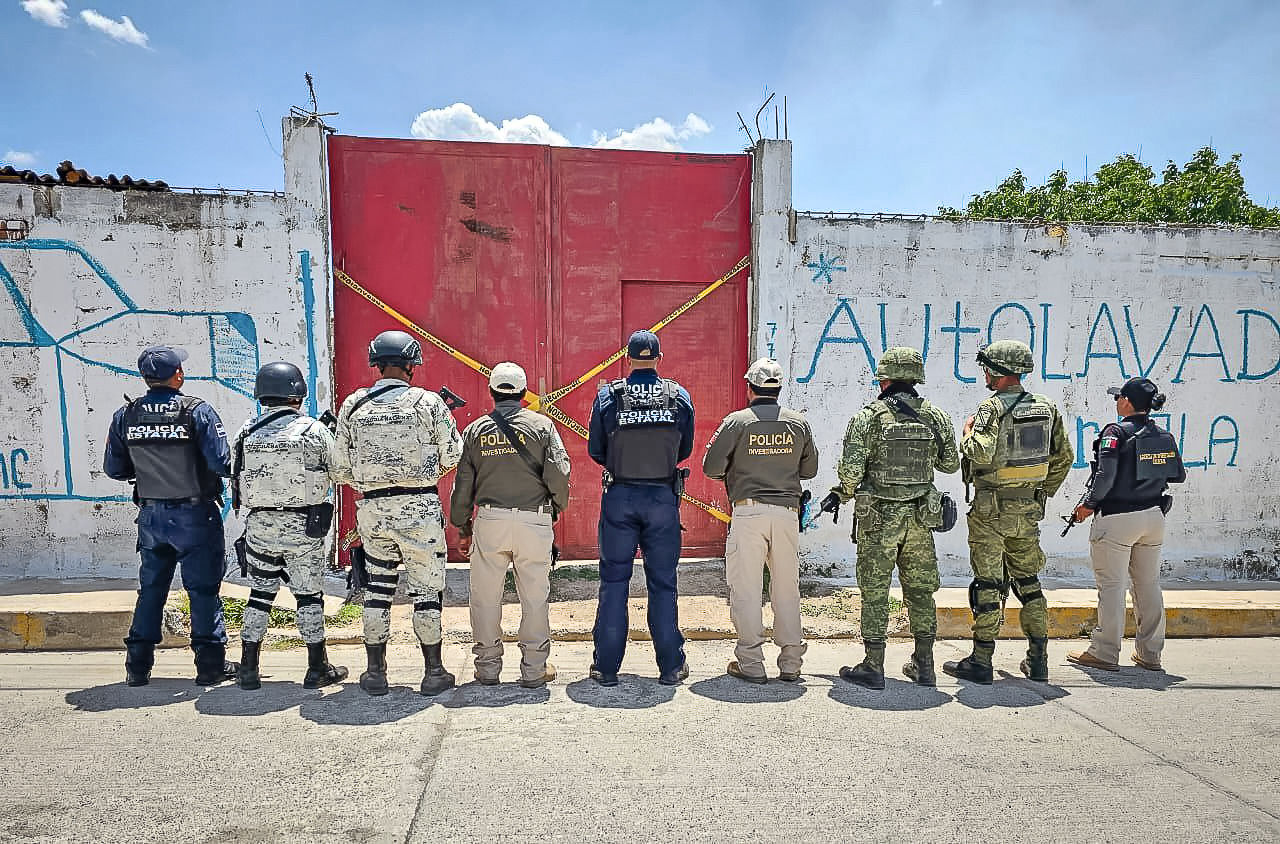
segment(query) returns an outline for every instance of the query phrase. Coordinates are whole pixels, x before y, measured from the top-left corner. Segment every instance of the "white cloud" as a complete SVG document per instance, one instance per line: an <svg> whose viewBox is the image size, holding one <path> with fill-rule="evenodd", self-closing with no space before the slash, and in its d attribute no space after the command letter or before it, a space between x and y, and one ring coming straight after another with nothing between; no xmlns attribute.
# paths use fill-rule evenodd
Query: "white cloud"
<svg viewBox="0 0 1280 844"><path fill-rule="evenodd" d="M571 145L568 138L552 128L543 117L533 114L514 119L504 120L498 125L481 116L468 104L456 103L447 107L423 111L414 120L410 130L413 137L436 140L457 140L539 144L559 146ZM691 113L679 125L673 125L659 116L630 130L617 129L612 135L597 131L591 133L593 147L604 148L670 151L682 150L682 142L708 133L713 129L702 117Z"/></svg>
<svg viewBox="0 0 1280 844"><path fill-rule="evenodd" d="M704 119L691 112L681 124L674 126L661 117L657 117L630 130L617 130L612 136L596 131L592 133L593 146L600 148L643 150L676 151L683 149L681 142L710 133L712 128Z"/></svg>
<svg viewBox="0 0 1280 844"><path fill-rule="evenodd" d="M149 38L147 34L139 31L128 16L124 16L118 21L105 16L92 9L81 10L80 16L87 25L105 34L115 40L145 48L147 47Z"/></svg>
<svg viewBox="0 0 1280 844"><path fill-rule="evenodd" d="M33 153L9 149L0 158L0 164L9 164L19 168L29 168L35 165L38 159Z"/></svg>
<svg viewBox="0 0 1280 844"><path fill-rule="evenodd" d="M530 114L520 118L502 121L501 127L477 114L472 107L464 103L456 103L444 108L427 110L419 114L412 123L411 134L416 138L439 140L461 140L540 144L563 146L570 144L566 137L552 129L542 117Z"/></svg>
<svg viewBox="0 0 1280 844"><path fill-rule="evenodd" d="M33 19L52 27L64 28L68 26L67 3L63 0L22 0L21 6Z"/></svg>

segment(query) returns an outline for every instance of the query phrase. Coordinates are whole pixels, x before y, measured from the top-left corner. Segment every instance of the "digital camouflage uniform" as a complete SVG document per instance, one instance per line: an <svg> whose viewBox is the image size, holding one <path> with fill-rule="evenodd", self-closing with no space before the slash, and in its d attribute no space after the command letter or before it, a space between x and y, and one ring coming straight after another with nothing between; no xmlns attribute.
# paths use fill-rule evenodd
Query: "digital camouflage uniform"
<svg viewBox="0 0 1280 844"><path fill-rule="evenodd" d="M260 418L246 421L237 436L237 456L243 451L243 465L238 460L234 470L238 474L242 506L248 508L245 531L253 586L245 611L241 636L243 642L261 642L265 634L269 613L283 579L287 583L297 602L297 624L300 637L308 644L324 641L323 600L323 580L326 557L324 537L314 538L305 535L306 515L298 509L328 501L331 484L329 472L334 460L334 438L323 424L308 416L286 409L268 408ZM246 432L263 418L277 416L246 436Z"/></svg>
<svg viewBox="0 0 1280 844"><path fill-rule="evenodd" d="M883 675L883 645L887 635L889 592L893 571L897 567L918 656L928 658L928 674L932 675L932 645L936 632L936 604L933 596L940 584L932 529L942 525L941 494L934 485L934 472L955 473L960 464L952 422L944 411L915 394L912 384L923 383L923 363L919 351L901 346L886 350L875 372L878 379L894 381L879 398L862 409L849 423L838 468L839 486L834 489L842 501L855 500L857 559L856 573L862 600L861 633L869 655L865 663Z"/></svg>
<svg viewBox="0 0 1280 844"><path fill-rule="evenodd" d="M1049 399L1016 385L999 391L982 402L975 413L972 430L959 442L967 480L975 487L967 519L971 560L975 580L971 586L974 650L970 659L989 674L994 643L1003 620L1002 591L1008 590L1021 601L1020 624L1031 645L1023 670L1035 679L1047 679L1047 604L1037 578L1046 561L1039 543L1039 522L1044 518L1046 502L1060 489L1075 459L1059 410ZM1023 374L1032 371L1031 349L1024 343L1006 340L991 344L979 353L979 361L991 378Z"/></svg>
<svg viewBox="0 0 1280 844"><path fill-rule="evenodd" d="M335 477L362 493L397 487L413 489L434 486L443 474L458 465L462 443L452 415L439 395L394 379L383 378L369 388L357 390L345 400L339 414L335 461ZM438 493L423 493L361 499L357 501L357 528L367 557L368 593L363 612L365 644L385 644L390 638L390 607L403 563L408 593L414 604L413 627L423 646L441 643L441 614L446 558L443 512ZM363 403L353 414L352 409L366 394L386 387L393 388Z"/></svg>

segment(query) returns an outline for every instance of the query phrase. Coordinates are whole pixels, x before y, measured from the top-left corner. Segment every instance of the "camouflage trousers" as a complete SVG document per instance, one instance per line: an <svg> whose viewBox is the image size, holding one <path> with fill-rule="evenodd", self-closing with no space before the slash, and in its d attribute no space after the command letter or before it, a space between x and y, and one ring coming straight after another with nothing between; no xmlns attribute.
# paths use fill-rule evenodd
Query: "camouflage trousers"
<svg viewBox="0 0 1280 844"><path fill-rule="evenodd" d="M1047 604L1041 592L1038 577L1045 564L1045 556L1039 544L1039 524L1044 516L1044 501L1033 497L1011 498L1000 495L1031 495L1028 491L999 492L991 489L978 489L967 517L971 563L976 581L1001 584L1007 580L1015 597L1026 595L1020 611L1020 626L1028 638L1046 638L1048 629ZM976 641L994 642L1003 621L1000 589L979 585L975 598L979 609L974 615L973 636Z"/></svg>
<svg viewBox="0 0 1280 844"><path fill-rule="evenodd" d="M933 533L920 519L918 501L904 502L877 500L868 507L859 509L856 538L857 548L856 574L861 596L861 632L864 641L884 641L887 635L890 589L893 571L897 567L913 636L930 637L936 635L936 606L934 596L940 585Z"/></svg>
<svg viewBox="0 0 1280 844"><path fill-rule="evenodd" d="M306 516L299 513L271 511L250 512L246 519L246 540L251 553L249 560L253 585L245 610L241 635L242 641L253 643L263 641L268 623L268 618L282 581L288 584L297 604L297 625L300 637L308 644L324 642L323 594L322 590L325 561L324 540L308 537L304 531Z"/></svg>
<svg viewBox="0 0 1280 844"><path fill-rule="evenodd" d="M384 644L390 639L390 610L402 568L407 581L407 592L414 605L413 628L421 644L435 645L442 640L441 614L447 555L441 502L437 494L419 494L361 500L357 502L357 527L366 554L369 583L363 611L364 640L368 644Z"/></svg>

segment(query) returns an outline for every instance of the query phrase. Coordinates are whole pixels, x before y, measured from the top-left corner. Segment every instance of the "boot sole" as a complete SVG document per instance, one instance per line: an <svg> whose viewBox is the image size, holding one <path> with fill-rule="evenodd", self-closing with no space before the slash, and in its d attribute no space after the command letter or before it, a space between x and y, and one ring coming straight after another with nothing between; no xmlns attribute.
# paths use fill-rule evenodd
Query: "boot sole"
<svg viewBox="0 0 1280 844"><path fill-rule="evenodd" d="M990 679L981 679L972 677L948 670L944 667L944 673L954 678L967 681L973 683L983 685L993 685L994 678Z"/></svg>
<svg viewBox="0 0 1280 844"><path fill-rule="evenodd" d="M371 696L383 696L389 694L389 685L383 685L379 687L370 688L367 684L367 673L360 678L359 687Z"/></svg>
<svg viewBox="0 0 1280 844"><path fill-rule="evenodd" d="M451 677L447 683L438 686L433 685L429 685L425 683L420 686L420 694L424 696L435 696L448 690L455 687L455 679Z"/></svg>
<svg viewBox="0 0 1280 844"><path fill-rule="evenodd" d="M304 679L303 688L310 690L321 688L325 686L339 683L348 677L349 673L347 669L343 667L334 667L337 669L335 675L330 679L326 679L320 682L312 680L308 681Z"/></svg>
<svg viewBox="0 0 1280 844"><path fill-rule="evenodd" d="M885 684L882 680L878 683L873 681L860 679L856 679L840 674L841 678L853 685L872 690L884 690Z"/></svg>

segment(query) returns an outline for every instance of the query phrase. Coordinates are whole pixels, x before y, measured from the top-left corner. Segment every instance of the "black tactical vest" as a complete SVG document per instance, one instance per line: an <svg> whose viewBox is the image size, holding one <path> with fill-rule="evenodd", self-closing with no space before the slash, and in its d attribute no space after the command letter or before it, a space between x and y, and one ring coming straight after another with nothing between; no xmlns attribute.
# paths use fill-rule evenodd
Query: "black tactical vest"
<svg viewBox="0 0 1280 844"><path fill-rule="evenodd" d="M1183 471L1181 458L1175 438L1148 417L1143 424L1127 419L1119 423L1121 443L1118 449L1117 473L1114 483L1100 505L1155 505L1166 490L1169 481L1182 475ZM1096 462L1101 438L1094 441L1094 457Z"/></svg>
<svg viewBox="0 0 1280 844"><path fill-rule="evenodd" d="M674 381L660 379L654 384L630 384L624 380L616 380L609 385L616 409L616 426L609 436L606 467L616 481L665 483L671 480L675 472L681 438L678 422L678 386Z"/></svg>
<svg viewBox="0 0 1280 844"><path fill-rule="evenodd" d="M124 429L126 445L136 473L136 488L138 497L156 499L215 498L222 493L220 478L208 469L199 448L193 417L193 409L204 402L200 398L175 394L164 401L149 395L133 401L124 414Z"/></svg>

